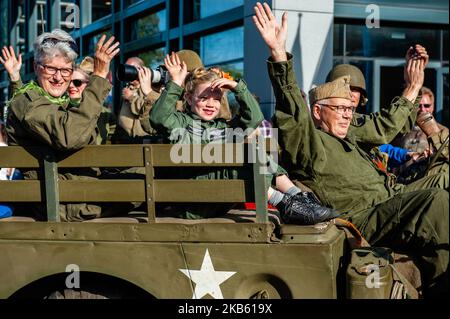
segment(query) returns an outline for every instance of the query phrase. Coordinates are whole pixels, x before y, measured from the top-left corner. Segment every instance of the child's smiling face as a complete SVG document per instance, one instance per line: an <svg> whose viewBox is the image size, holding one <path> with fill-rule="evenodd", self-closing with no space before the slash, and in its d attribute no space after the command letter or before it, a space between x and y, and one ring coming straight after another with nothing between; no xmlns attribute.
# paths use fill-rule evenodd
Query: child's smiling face
<svg viewBox="0 0 450 319"><path fill-rule="evenodd" d="M192 95L187 97L189 103L191 107L191 111L199 116L203 120L210 121L216 118L219 114L223 92L219 87L213 90L211 88L211 82L200 83L196 88L195 91Z"/></svg>

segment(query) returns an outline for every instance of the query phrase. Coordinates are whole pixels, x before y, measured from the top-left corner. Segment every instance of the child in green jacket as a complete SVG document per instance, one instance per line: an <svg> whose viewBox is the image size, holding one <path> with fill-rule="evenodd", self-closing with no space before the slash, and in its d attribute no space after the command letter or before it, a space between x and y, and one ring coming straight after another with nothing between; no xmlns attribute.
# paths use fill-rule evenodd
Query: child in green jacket
<svg viewBox="0 0 450 319"><path fill-rule="evenodd" d="M258 103L248 89L243 80L236 81L226 78L222 78L218 72L212 69L198 68L188 74L186 66L175 53L165 58L165 65L170 75L171 79L150 113L150 124L158 131L169 136L172 143L187 144L199 144L233 142L227 138L232 135L236 136L234 129L239 128L244 138L257 128L264 118ZM297 188L287 176L285 170L277 165L275 174L268 176L275 184L276 189L269 187L268 192L269 203L279 209L283 223L308 224L313 224L337 217L337 213L333 210L322 206ZM225 90L231 90L235 95L240 107L239 116L228 122L218 117ZM190 177L197 179L236 179L249 174L248 170L216 170L200 171L196 170ZM176 102L182 95L187 106L187 112L180 112L176 110ZM196 214L184 216L192 218L213 217L214 215ZM219 214L226 212L222 210Z"/></svg>

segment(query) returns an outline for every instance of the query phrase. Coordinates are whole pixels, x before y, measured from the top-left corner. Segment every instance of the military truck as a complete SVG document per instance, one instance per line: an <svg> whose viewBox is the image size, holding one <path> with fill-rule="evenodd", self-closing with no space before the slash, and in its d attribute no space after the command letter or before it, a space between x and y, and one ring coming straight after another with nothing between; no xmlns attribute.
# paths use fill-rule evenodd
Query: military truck
<svg viewBox="0 0 450 319"><path fill-rule="evenodd" d="M311 226L281 224L279 217L267 208L266 181L261 171L266 164L256 160L249 164L241 161L226 161L224 151L219 162L206 161L203 157L200 162L174 163L170 155L173 146L159 144L139 145L113 145L89 146L60 158L54 158L49 150L27 147L0 147L0 167L33 168L44 172L42 180L0 181L0 203L45 203L47 210L47 221L38 221L16 209L14 217L0 219L0 298L242 298L389 298L394 286L393 274L389 266L392 262L390 253L369 248L351 251L345 232L332 221ZM120 202L124 201L146 202L146 211L124 212L124 216L95 219L83 222L61 222L58 213L59 202ZM233 209L221 218L190 220L166 217L155 210L157 202L171 203L194 202L210 205L214 203L255 203L255 210ZM156 178L158 169L176 167L237 167L249 165L254 177L247 180L167 180ZM75 167L129 168L138 167L145 171L145 179L115 180L58 180L58 169ZM368 284L375 273L378 281L375 286ZM376 271L367 271L367 265L375 265ZM253 153L256 147L254 142L250 148ZM265 149L265 143L260 143L260 149ZM206 146L198 146L203 151Z"/></svg>

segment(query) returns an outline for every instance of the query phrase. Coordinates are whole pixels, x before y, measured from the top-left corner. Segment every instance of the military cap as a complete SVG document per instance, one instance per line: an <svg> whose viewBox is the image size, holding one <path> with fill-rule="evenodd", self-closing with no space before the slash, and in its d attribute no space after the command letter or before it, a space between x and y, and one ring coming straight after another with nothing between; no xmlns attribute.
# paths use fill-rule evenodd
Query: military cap
<svg viewBox="0 0 450 319"><path fill-rule="evenodd" d="M332 98L342 98L351 100L350 81L350 76L342 76L331 82L328 82L319 86L312 88L309 92L309 100L311 106L318 101L325 99Z"/></svg>
<svg viewBox="0 0 450 319"><path fill-rule="evenodd" d="M178 57L179 56L180 60L186 63L188 72L190 72L197 68L202 67L204 67L203 63L201 59L197 53L191 50L181 50L177 52Z"/></svg>
<svg viewBox="0 0 450 319"><path fill-rule="evenodd" d="M338 64L328 73L326 81L329 82L333 81L338 78L342 76L349 75L351 78L350 82L350 86L357 88L361 91L363 96L361 100L361 105L365 105L367 102L367 95L365 78L363 74L359 68L353 65L347 64Z"/></svg>
<svg viewBox="0 0 450 319"><path fill-rule="evenodd" d="M86 57L85 57L79 65L79 69L80 69L89 75L94 72L94 60L92 57L88 56Z"/></svg>

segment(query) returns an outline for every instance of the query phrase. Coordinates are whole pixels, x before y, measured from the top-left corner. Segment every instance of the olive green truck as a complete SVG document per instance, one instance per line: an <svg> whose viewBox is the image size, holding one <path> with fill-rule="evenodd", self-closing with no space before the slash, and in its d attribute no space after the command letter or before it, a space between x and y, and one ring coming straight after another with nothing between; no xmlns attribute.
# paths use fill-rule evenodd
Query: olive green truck
<svg viewBox="0 0 450 319"><path fill-rule="evenodd" d="M143 145L117 145L91 146L67 154L64 158L54 158L49 150L17 147L0 147L0 167L14 167L20 169L39 169L44 173L41 180L0 181L0 203L45 203L47 210L47 221L37 221L16 209L13 217L0 219L0 298L263 298L389 298L394 288L393 273L389 265L392 261L386 255L363 249L351 251L344 231L338 228L333 221L312 226L286 225L267 209L265 178L261 171L263 164L256 161L249 166L253 169L253 178L248 180L165 180L156 178L157 169L174 167L225 166L238 167L246 164L239 161L179 163L173 163L170 154L172 146L159 144ZM97 219L81 222L60 222L58 212L58 204L66 202L146 202L146 211L124 212L124 216ZM233 209L221 218L190 220L161 216L154 211L157 202L168 203L194 202L199 203L236 203L255 202L256 210ZM130 168L139 166L145 173L143 179L116 180L58 180L58 169L76 167ZM362 271L373 265L374 271Z"/></svg>

